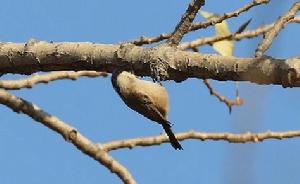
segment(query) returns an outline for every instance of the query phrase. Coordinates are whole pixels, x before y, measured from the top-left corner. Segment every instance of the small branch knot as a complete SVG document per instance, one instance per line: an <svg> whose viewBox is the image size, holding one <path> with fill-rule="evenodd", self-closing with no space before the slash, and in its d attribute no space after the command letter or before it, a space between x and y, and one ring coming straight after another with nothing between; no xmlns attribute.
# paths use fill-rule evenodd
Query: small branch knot
<svg viewBox="0 0 300 184"><path fill-rule="evenodd" d="M129 43L121 43L118 50L115 52L115 55L117 59L123 59L128 51L129 51L136 45Z"/></svg>
<svg viewBox="0 0 300 184"><path fill-rule="evenodd" d="M293 58L288 59L287 64L289 68L287 69L287 73L284 75L282 75L282 86L285 87L290 87L299 86L300 84L300 62L299 58L295 57Z"/></svg>
<svg viewBox="0 0 300 184"><path fill-rule="evenodd" d="M135 48L135 45L130 43L121 43L119 47L120 48L115 51L115 58L117 62L116 62L118 66L122 66L122 67L126 66L126 64L122 62L125 60L127 54L131 51L134 46Z"/></svg>
<svg viewBox="0 0 300 184"><path fill-rule="evenodd" d="M169 77L168 70L168 69L170 65L169 61L172 60L173 56L168 54L168 52L176 50L176 48L168 46L167 44L162 44L158 46L151 49L151 50L149 53L149 63L151 78L152 78L154 82L160 82L165 80Z"/></svg>
<svg viewBox="0 0 300 184"><path fill-rule="evenodd" d="M37 43L41 41L38 40L33 38L30 38L30 40L29 38L25 44L25 48L30 47L28 46L33 46Z"/></svg>
<svg viewBox="0 0 300 184"><path fill-rule="evenodd" d="M160 82L166 79L167 77L168 79L168 74L167 70L168 66L168 63L163 60L159 58L158 58L154 60L151 60L150 62L150 66L151 76L154 82Z"/></svg>
<svg viewBox="0 0 300 184"><path fill-rule="evenodd" d="M75 142L77 138L77 130L73 129L70 131L65 135L64 136L65 140L68 142Z"/></svg>

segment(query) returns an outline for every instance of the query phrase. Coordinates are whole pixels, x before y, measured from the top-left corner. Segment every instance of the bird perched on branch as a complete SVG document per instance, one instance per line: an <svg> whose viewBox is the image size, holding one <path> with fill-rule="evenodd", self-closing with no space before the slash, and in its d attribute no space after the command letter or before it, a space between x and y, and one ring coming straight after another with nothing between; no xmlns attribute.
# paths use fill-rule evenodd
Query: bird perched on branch
<svg viewBox="0 0 300 184"><path fill-rule="evenodd" d="M112 84L115 90L119 95L128 107L132 109L151 120L161 124L168 136L172 146L176 149L182 150L182 147L176 138L172 131L170 122L167 119L167 114L169 109L168 98L168 94L165 88L159 84L148 81L142 80L138 78L133 74L129 72L125 71L115 70L112 75Z"/></svg>

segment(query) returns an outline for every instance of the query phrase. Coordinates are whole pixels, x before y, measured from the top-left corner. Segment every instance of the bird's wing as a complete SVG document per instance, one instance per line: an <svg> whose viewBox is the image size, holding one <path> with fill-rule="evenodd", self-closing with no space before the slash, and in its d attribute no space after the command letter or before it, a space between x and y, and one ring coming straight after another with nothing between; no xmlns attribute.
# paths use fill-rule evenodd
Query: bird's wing
<svg viewBox="0 0 300 184"><path fill-rule="evenodd" d="M128 104L127 104L128 106L142 115L150 119L159 123L166 121L162 114L157 108L153 102L153 101L150 96L145 93L144 93L141 91L137 91L136 93L132 93L131 96L126 97L129 98L126 100Z"/></svg>
<svg viewBox="0 0 300 184"><path fill-rule="evenodd" d="M164 129L168 136L172 146L176 149L182 150L183 149L182 147L176 138L171 128L171 126L170 122L166 119L165 118L152 102L153 102L151 98L146 94L137 94L138 98L135 97L136 100L138 100L138 103L134 104L135 105L131 104L133 108L134 107L138 109L133 109L135 110L146 117L152 120L157 122L162 125Z"/></svg>

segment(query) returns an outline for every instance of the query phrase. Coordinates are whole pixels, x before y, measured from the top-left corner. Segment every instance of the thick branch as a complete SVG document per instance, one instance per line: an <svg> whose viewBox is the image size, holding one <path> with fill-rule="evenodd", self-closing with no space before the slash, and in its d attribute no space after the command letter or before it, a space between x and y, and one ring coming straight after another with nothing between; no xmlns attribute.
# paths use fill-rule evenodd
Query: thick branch
<svg viewBox="0 0 300 184"><path fill-rule="evenodd" d="M24 79L14 80L0 80L0 88L6 89L9 90L17 90L23 88L31 88L35 85L41 83L47 83L51 81L63 79L68 79L75 80L82 76L92 77L107 76L107 73L104 72L88 71L73 72L67 71L63 71L61 72L52 72L47 74L39 75L34 75Z"/></svg>
<svg viewBox="0 0 300 184"><path fill-rule="evenodd" d="M130 44L124 45L108 45L88 43L56 43L38 42L27 47L23 44L9 43L2 43L0 47L0 73L7 73L30 74L40 71L48 72L49 71L64 71L71 70L75 71L84 70L111 72L117 67L127 68L133 70L137 75L144 76L151 76L150 66L150 62L159 60L165 62L168 74L164 79L169 80L181 81L190 78L241 81L248 81L260 84L277 84L286 87L300 87L300 59L296 58L292 58L287 60L276 59L271 57L251 58L242 58L204 54L186 51L177 50L171 47L147 48L138 47Z"/></svg>
<svg viewBox="0 0 300 184"><path fill-rule="evenodd" d="M282 139L289 138L300 137L300 130L281 132L276 132L268 131L260 133L255 133L247 132L239 134L227 133L228 132L222 133L212 133L200 132L192 130L176 134L176 138L181 141L191 139L195 139L203 141L208 140L212 140L217 141L221 140L230 142L231 143L237 143L256 142L263 141L267 139ZM108 142L101 145L103 150L110 151L123 148L127 148L131 149L137 146L149 146L158 145L169 142L168 137L164 134L160 135L151 137L144 137L124 140L114 141Z"/></svg>
<svg viewBox="0 0 300 184"><path fill-rule="evenodd" d="M300 1L296 2L286 14L278 19L275 23L271 30L270 30L264 35L264 39L262 41L258 46L256 50L255 56L257 57L261 57L265 51L269 48L271 44L274 39L278 34L280 30L284 28L284 25L292 19L293 19L295 15L298 11L300 8Z"/></svg>
<svg viewBox="0 0 300 184"><path fill-rule="evenodd" d="M108 168L111 172L116 173L123 182L127 184L136 184L135 180L132 177L129 171L105 152L101 147L95 144L85 137L79 133L76 129L72 127L60 120L56 117L49 114L41 109L37 106L13 95L4 90L0 90L0 103L5 105L10 108L15 112L27 114L29 116L33 119L39 122L63 136L66 140L70 142L80 150Z"/></svg>
<svg viewBox="0 0 300 184"><path fill-rule="evenodd" d="M174 31L168 41L168 43L172 46L177 46L181 40L185 33L186 34L188 32L191 25L199 9L205 4L205 0L192 0L192 1L189 5L185 13L182 17L180 22L177 25Z"/></svg>

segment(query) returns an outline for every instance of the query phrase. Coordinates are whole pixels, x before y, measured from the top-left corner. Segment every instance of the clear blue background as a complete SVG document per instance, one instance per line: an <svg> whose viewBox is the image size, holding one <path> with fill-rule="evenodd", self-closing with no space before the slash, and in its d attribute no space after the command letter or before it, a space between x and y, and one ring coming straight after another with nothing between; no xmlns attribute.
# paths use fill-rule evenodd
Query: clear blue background
<svg viewBox="0 0 300 184"><path fill-rule="evenodd" d="M155 0L151 1L139 0L121 1L99 0L50 0L0 0L0 41L25 42L30 38L49 41L87 41L101 43L116 43L140 37L141 35L150 36L172 31L188 5L189 1ZM211 141L187 140L182 142L185 151L176 151L168 144L144 148L126 149L111 152L112 156L126 166L139 183L145 184L158 183L200 183L221 184L248 183L265 184L298 183L300 179L300 138L284 140L268 140L261 143L232 144L222 141ZM235 107L230 115L226 106L210 95L200 79L190 79L181 83L170 81L164 83L170 94L171 111L169 115L174 131L179 132L191 129L208 132L233 132L238 133L248 131L259 132L268 130L279 131L300 129L300 116L299 89L284 89L279 86L263 86L246 82L240 83L240 93L246 102L242 107ZM5 106L0 106L0 184L16 184L23 183L38 184L71 183L75 184L90 183L108 183L117 184L121 182L117 176L110 173L107 169L79 151L61 137L25 115L17 115ZM162 132L162 128L127 108L113 90L110 81L110 77L93 79L82 78L75 82L67 80L52 82L48 85L40 84L31 89L11 92L35 103L45 110L77 128L80 132L96 142L104 142L118 139L157 135ZM271 22L289 9L294 0L273 0L270 4L255 8L237 18L229 19L230 30L235 30L244 22L250 18L254 18L248 29ZM277 37L267 54L281 59L299 55L300 41L299 31L300 25L290 24ZM204 10L219 13L232 11L250 1L226 0L207 0ZM251 57L261 37L250 40L244 40L235 44L235 55L241 57ZM212 81L215 88L223 95L234 99L235 83ZM202 30L190 34L185 40L214 34L213 27L208 30ZM214 52L209 46L201 47L201 52ZM7 75L3 78L13 78L17 76ZM198 15L197 21L204 20Z"/></svg>

